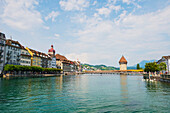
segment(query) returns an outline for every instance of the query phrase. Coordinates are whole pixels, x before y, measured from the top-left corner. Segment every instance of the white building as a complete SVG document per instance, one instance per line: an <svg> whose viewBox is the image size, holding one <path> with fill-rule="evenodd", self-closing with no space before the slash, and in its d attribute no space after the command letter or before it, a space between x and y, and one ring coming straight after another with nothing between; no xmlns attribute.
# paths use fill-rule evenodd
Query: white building
<svg viewBox="0 0 170 113"><path fill-rule="evenodd" d="M5 64L9 64L20 65L21 55L21 51L23 48L21 44L17 41L16 41L9 39L7 40L6 41L6 45L5 50L6 48L5 59Z"/></svg>
<svg viewBox="0 0 170 113"><path fill-rule="evenodd" d="M0 32L0 75L2 71L5 63L5 41L6 39L5 34L4 34Z"/></svg>
<svg viewBox="0 0 170 113"><path fill-rule="evenodd" d="M165 68L168 70L166 70L169 74L170 72L170 55L168 56L162 56L162 58L156 63L160 64L161 62L165 62L167 67Z"/></svg>
<svg viewBox="0 0 170 113"><path fill-rule="evenodd" d="M31 66L31 56L29 52L23 47L23 49L21 49L21 56L20 65L29 66Z"/></svg>

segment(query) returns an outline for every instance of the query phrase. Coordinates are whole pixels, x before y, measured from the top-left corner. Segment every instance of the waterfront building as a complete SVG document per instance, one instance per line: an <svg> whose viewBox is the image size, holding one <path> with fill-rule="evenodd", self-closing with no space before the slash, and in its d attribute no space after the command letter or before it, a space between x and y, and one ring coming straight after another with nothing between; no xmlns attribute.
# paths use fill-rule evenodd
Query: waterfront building
<svg viewBox="0 0 170 113"><path fill-rule="evenodd" d="M23 48L21 44L17 41L15 41L11 39L7 39L6 41L5 50L6 48L5 57L5 64L7 64L20 65L21 55L21 51Z"/></svg>
<svg viewBox="0 0 170 113"><path fill-rule="evenodd" d="M52 61L52 59L48 54L48 68L51 68L52 67L52 63L51 65Z"/></svg>
<svg viewBox="0 0 170 113"><path fill-rule="evenodd" d="M50 68L58 68L56 67L56 63L55 50L53 49L53 45L51 45L51 49L48 50L48 55L51 57L52 61L51 59L51 64Z"/></svg>
<svg viewBox="0 0 170 113"><path fill-rule="evenodd" d="M0 32L0 75L2 71L5 63L5 45L6 39L5 34L4 34Z"/></svg>
<svg viewBox="0 0 170 113"><path fill-rule="evenodd" d="M56 64L58 68L59 66L61 70L62 68L64 72L70 72L71 70L71 66L70 62L65 56L58 54L55 55L56 59Z"/></svg>
<svg viewBox="0 0 170 113"><path fill-rule="evenodd" d="M158 61L157 63L160 64L161 62L165 62L167 67L165 68L168 70L166 70L170 75L170 55L166 56L161 56L163 57L159 60Z"/></svg>
<svg viewBox="0 0 170 113"><path fill-rule="evenodd" d="M31 55L23 45L23 49L21 49L21 56L20 65L29 66L31 66Z"/></svg>
<svg viewBox="0 0 170 113"><path fill-rule="evenodd" d="M46 55L48 54L42 53L41 53L40 57L41 55L41 67L46 68L47 68L49 67L48 62L49 64L49 59L51 62L50 58L51 60L50 56Z"/></svg>
<svg viewBox="0 0 170 113"><path fill-rule="evenodd" d="M37 51L29 48L26 48L30 54L31 56L31 66L36 66L41 67L42 63L41 65L41 61L40 52Z"/></svg>
<svg viewBox="0 0 170 113"><path fill-rule="evenodd" d="M36 66L46 68L50 68L51 66L51 60L50 56L42 52L37 51L26 47L26 50L30 53L31 57L31 66Z"/></svg>
<svg viewBox="0 0 170 113"><path fill-rule="evenodd" d="M82 72L82 66L80 61L77 61L77 64L78 72Z"/></svg>
<svg viewBox="0 0 170 113"><path fill-rule="evenodd" d="M127 61L124 56L122 56L119 62L120 68L120 70L127 70Z"/></svg>
<svg viewBox="0 0 170 113"><path fill-rule="evenodd" d="M80 61L74 61L74 66L73 64L74 70L74 71L78 72L82 72L82 67Z"/></svg>

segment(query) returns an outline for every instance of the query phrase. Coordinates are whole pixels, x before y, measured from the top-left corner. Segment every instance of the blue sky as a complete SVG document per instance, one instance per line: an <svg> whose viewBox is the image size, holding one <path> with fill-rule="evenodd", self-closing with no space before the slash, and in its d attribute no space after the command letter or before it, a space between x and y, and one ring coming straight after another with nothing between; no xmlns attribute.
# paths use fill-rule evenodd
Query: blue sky
<svg viewBox="0 0 170 113"><path fill-rule="evenodd" d="M7 39L8 38L12 37L12 39L17 40L23 45L46 53L52 43L57 53L64 55L71 60L79 60L84 63L97 64L104 64L112 66L118 66L118 61L123 54L127 58L129 67L143 60L159 59L164 55L170 55L170 0L0 0L0 31L6 34Z"/></svg>

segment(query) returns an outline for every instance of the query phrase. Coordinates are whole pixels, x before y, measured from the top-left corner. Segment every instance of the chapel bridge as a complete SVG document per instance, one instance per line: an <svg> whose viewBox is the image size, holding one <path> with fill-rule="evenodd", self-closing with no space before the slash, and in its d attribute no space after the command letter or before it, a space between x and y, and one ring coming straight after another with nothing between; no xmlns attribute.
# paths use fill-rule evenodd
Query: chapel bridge
<svg viewBox="0 0 170 113"><path fill-rule="evenodd" d="M144 74L143 70L102 70L104 71L101 70L99 71L85 71L86 74L119 74L132 75L143 75Z"/></svg>

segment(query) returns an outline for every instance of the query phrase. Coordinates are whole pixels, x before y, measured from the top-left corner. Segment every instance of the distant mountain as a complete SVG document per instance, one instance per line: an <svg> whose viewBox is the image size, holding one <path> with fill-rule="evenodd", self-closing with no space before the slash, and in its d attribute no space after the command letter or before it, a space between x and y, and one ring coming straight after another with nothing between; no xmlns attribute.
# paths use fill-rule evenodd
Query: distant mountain
<svg viewBox="0 0 170 113"><path fill-rule="evenodd" d="M132 69L136 69L136 66L127 66L127 70Z"/></svg>
<svg viewBox="0 0 170 113"><path fill-rule="evenodd" d="M104 64L100 65L94 65L86 64L82 64L83 69L88 70L118 70L118 68L110 66L102 65Z"/></svg>
<svg viewBox="0 0 170 113"><path fill-rule="evenodd" d="M141 68L145 68L145 64L151 62L158 61L156 60L144 60L139 63L138 64L139 64ZM132 66L135 67L138 65L136 63L136 65Z"/></svg>
<svg viewBox="0 0 170 113"><path fill-rule="evenodd" d="M98 65L94 65L86 64L82 64L83 69L88 70L118 70L121 68L117 67L119 68L116 67L103 65L104 64ZM139 62L140 67L144 69L145 68L145 64L151 62L158 61L156 60L142 60L144 61ZM137 64L133 66L129 66L127 67L128 71L130 69L136 69L137 65Z"/></svg>

